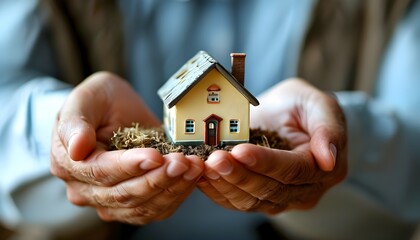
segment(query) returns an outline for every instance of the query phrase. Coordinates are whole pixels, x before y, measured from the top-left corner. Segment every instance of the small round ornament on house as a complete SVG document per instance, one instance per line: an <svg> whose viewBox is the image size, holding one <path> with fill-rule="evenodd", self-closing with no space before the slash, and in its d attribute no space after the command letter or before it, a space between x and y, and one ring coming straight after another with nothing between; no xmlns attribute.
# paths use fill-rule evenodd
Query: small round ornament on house
<svg viewBox="0 0 420 240"><path fill-rule="evenodd" d="M250 104L256 106L260 103L244 86L245 53L231 53L232 71L228 71L216 60L204 51L200 51L180 68L157 92L164 104L163 117L163 127L151 129L142 128L135 124L131 127L118 130L111 139L111 149L126 149L138 147L148 147L155 148L163 154L174 152L182 152L188 155L195 154L205 159L214 151L220 149L231 150L234 145L247 142L268 147L283 149L288 149L287 142L274 132L258 129L250 129Z"/></svg>

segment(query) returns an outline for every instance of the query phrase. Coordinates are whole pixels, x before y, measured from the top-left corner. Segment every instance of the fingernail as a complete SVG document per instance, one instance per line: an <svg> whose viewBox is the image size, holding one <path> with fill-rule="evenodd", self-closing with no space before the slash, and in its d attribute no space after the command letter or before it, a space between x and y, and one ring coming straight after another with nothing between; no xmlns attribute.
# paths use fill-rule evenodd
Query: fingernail
<svg viewBox="0 0 420 240"><path fill-rule="evenodd" d="M139 167L144 170L148 170L153 169L161 165L160 163L155 161L151 159L146 159L141 163L140 163Z"/></svg>
<svg viewBox="0 0 420 240"><path fill-rule="evenodd" d="M216 180L220 178L220 175L214 171L212 170L207 170L205 174L206 176L207 177L213 180Z"/></svg>
<svg viewBox="0 0 420 240"><path fill-rule="evenodd" d="M245 156L245 157L239 160L241 162L247 165L248 166L252 167L253 166L256 164L256 159L254 157L250 156Z"/></svg>
<svg viewBox="0 0 420 240"><path fill-rule="evenodd" d="M200 175L202 171L201 168L198 167L194 165L191 165L190 169L186 172L183 176L185 180L190 181L196 178Z"/></svg>
<svg viewBox="0 0 420 240"><path fill-rule="evenodd" d="M184 164L177 161L171 161L168 166L166 171L168 176L171 177L175 177L179 176L188 170L188 166L187 166Z"/></svg>
<svg viewBox="0 0 420 240"><path fill-rule="evenodd" d="M330 143L330 152L333 158L334 162L334 167L336 162L336 157L337 151L336 146L334 144Z"/></svg>
<svg viewBox="0 0 420 240"><path fill-rule="evenodd" d="M220 162L219 162L215 168L216 171L222 175L229 175L233 170L233 166L231 162L228 160L226 159Z"/></svg>

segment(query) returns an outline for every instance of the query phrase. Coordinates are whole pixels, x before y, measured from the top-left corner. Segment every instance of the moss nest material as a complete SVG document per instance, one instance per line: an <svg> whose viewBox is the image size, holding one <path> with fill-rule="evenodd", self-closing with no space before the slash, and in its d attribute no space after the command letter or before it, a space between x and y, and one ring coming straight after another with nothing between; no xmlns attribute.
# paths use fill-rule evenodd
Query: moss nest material
<svg viewBox="0 0 420 240"><path fill-rule="evenodd" d="M222 146L212 146L204 144L195 146L185 145L178 145L171 142L167 137L162 127L158 128L148 128L140 127L138 123L133 123L132 127L119 128L113 135L110 140L110 149L113 150L129 149L134 148L156 148L161 154L165 154L178 152L187 155L196 155L205 160L213 152L217 150L223 150L230 151L234 146L230 145ZM288 150L290 149L286 140L280 137L277 132L259 129L250 129L250 143L261 146L279 149Z"/></svg>

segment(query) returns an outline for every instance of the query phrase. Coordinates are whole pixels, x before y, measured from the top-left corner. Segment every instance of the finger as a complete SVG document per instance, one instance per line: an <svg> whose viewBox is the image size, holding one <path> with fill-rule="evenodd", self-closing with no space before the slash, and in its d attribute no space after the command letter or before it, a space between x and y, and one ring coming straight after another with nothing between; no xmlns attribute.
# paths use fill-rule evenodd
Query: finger
<svg viewBox="0 0 420 240"><path fill-rule="evenodd" d="M312 124L309 124L308 131L311 137L310 146L311 150L320 169L324 171L332 171L335 167L338 155L342 155L345 151L347 135L346 130L346 123L344 115L336 100L332 97L325 94L317 90L313 97L316 97L321 102L316 106L306 106L310 109L319 109L311 111L309 116L312 120ZM309 101L308 105L315 101ZM321 110L321 106L323 106Z"/></svg>
<svg viewBox="0 0 420 240"><path fill-rule="evenodd" d="M323 175L320 170L319 172L312 154L308 151L289 151L272 149L251 144L241 144L234 147L231 152L232 157L246 166L249 170L269 177L275 179L275 180L284 184L310 184L319 180Z"/></svg>
<svg viewBox="0 0 420 240"><path fill-rule="evenodd" d="M201 191L214 202L228 209L244 211L260 211L269 214L275 214L285 210L289 208L290 202L274 202L263 200L256 198L245 192L229 182L222 178L216 180L206 179L206 177L202 177L197 184ZM303 196L301 193L299 196Z"/></svg>
<svg viewBox="0 0 420 240"><path fill-rule="evenodd" d="M253 116L254 120L254 124L259 125L259 122L266 124L272 124L274 121L267 121L263 119L276 119L276 125L269 125L265 126L270 129L278 129L282 136L286 136L293 147L309 140L311 144L310 148L315 157L315 161L319 168L324 171L330 171L335 169L334 153L338 156L345 152L346 131L346 127L344 115L336 100L332 97L320 91L305 81L297 79L290 79L278 84L261 96L261 108L259 107L254 110L257 116ZM286 97L287 101L277 105L279 95Z"/></svg>
<svg viewBox="0 0 420 240"><path fill-rule="evenodd" d="M96 208L97 213L98 215L102 220L107 222L116 221L132 225L139 225L137 226L145 225L152 222L154 219L150 217L138 217L126 218L128 217L122 218L118 217L113 214L112 210L116 210L115 209L109 208ZM139 210L133 210L136 211L142 211L141 209Z"/></svg>
<svg viewBox="0 0 420 240"><path fill-rule="evenodd" d="M66 148L69 155L71 159L76 160L81 160L85 158L94 148L96 143L96 138L95 129L89 121L86 116L80 113L75 116L70 117L68 112L62 112L58 118L58 134L63 144Z"/></svg>
<svg viewBox="0 0 420 240"><path fill-rule="evenodd" d="M175 182L174 180L172 185L168 186L165 190L151 198L147 202L142 204L153 210L162 212L169 208L177 207L193 190L195 186L195 183L201 175L203 171L204 167L203 161L199 157L195 156L185 156L182 154L171 154L163 156L170 162L172 161L178 163L184 159L188 160L190 166L188 170L179 178L177 178Z"/></svg>
<svg viewBox="0 0 420 240"><path fill-rule="evenodd" d="M97 141L108 143L110 136L117 128L124 126L130 126L134 121L140 125L148 128L161 126L161 122L150 110L134 90L128 83L128 82L116 75L108 72L97 72L84 81L84 91L88 86L95 92L99 92L103 93L105 101L101 102L98 102L97 107L102 107L102 115L96 115L99 116L96 134Z"/></svg>
<svg viewBox="0 0 420 240"><path fill-rule="evenodd" d="M155 216L150 214L148 210L140 208L130 209L133 213L127 215L132 217L123 217L115 213L115 209L109 208L96 208L99 217L105 221L116 221L125 223L133 225L145 225L155 221L164 220L170 216L174 213L178 206L168 209L161 213Z"/></svg>
<svg viewBox="0 0 420 240"><path fill-rule="evenodd" d="M124 222L132 224L141 225L149 223L153 221L159 220L163 220L165 218L169 216L174 212L181 202L182 201L174 201L170 203L174 204L174 208L168 209L167 210L168 206L165 206L165 208L158 208L152 204L142 204L138 206L131 208L98 208L97 210L98 214L102 220L109 221L117 221Z"/></svg>
<svg viewBox="0 0 420 240"><path fill-rule="evenodd" d="M209 180L209 182L217 191L221 195L233 206L235 210L247 212L255 212L257 211L266 213L271 214L277 213L286 209L289 203L290 202L285 201L277 202L273 202L259 199L253 196L234 185L228 182L222 178L216 180Z"/></svg>
<svg viewBox="0 0 420 240"><path fill-rule="evenodd" d="M169 154L165 156L165 163L161 167L154 169L139 177L129 179L114 186L109 187L105 186L99 186L75 182L68 187L75 189L70 192L76 195L72 199L81 200L81 204L99 207L111 207L115 208L126 207L134 207L145 202L164 191L167 191L168 188L177 183L181 179L185 179L181 176L189 169L189 161L181 154ZM183 192L175 192L179 189L173 189L172 195L181 195ZM191 184L190 180L188 184Z"/></svg>
<svg viewBox="0 0 420 240"><path fill-rule="evenodd" d="M77 87L71 93L64 104L58 116L58 133L65 147L68 151L70 156L73 160L83 160L93 149L97 141L107 142L107 141L114 130L121 126L128 126L134 121L138 121L140 125L150 127L159 125L159 121L148 108L127 82L113 74L105 72L98 72L90 76ZM133 111L132 106L126 103L134 103L138 111Z"/></svg>
<svg viewBox="0 0 420 240"><path fill-rule="evenodd" d="M310 147L313 154L320 169L324 171L332 171L336 164L337 155L338 151L336 146L338 142L329 137L329 133L327 129L320 127L314 132L310 143Z"/></svg>
<svg viewBox="0 0 420 240"><path fill-rule="evenodd" d="M325 115L330 115L329 117L327 116L323 123L310 132L311 136L310 148L315 158L317 163L321 170L326 171L332 171L335 167L336 164L343 164L336 161L339 157L347 154L346 150L347 140L346 125L344 116L341 110L337 107L335 111Z"/></svg>
<svg viewBox="0 0 420 240"><path fill-rule="evenodd" d="M295 195L300 195L307 187L295 187L283 184L271 178L251 171L245 168L233 159L232 155L224 151L217 151L212 154L206 162L206 169L214 171L221 175L221 181L210 181L211 184L222 194L228 199L231 204L241 211L253 211L257 210L269 213L278 212L284 210L293 200ZM230 168L230 171L226 171L226 168ZM227 174L223 172L231 172Z"/></svg>
<svg viewBox="0 0 420 240"><path fill-rule="evenodd" d="M70 162L67 167L72 176L82 182L100 186L112 186L118 183L131 178L143 175L147 171L154 169L164 164L164 160L161 155L157 150L149 148L137 148L126 150L108 151L104 148L98 148L84 161L76 162Z"/></svg>
<svg viewBox="0 0 420 240"><path fill-rule="evenodd" d="M224 181L240 189L245 193L259 200L266 200L274 203L278 202L287 201L290 195L288 186L274 179L258 173L249 170L235 160L232 155L225 151L216 151L210 156L206 162L206 177L209 171L213 171L221 175ZM247 199L250 201L256 201L253 199L240 193L239 195L234 198L239 199ZM250 204L245 202L243 206L249 206ZM210 173L210 177L214 177L214 173ZM229 168L229 172L225 170ZM234 196L231 193L230 196Z"/></svg>
<svg viewBox="0 0 420 240"><path fill-rule="evenodd" d="M190 161L190 169L183 174L183 178L179 178L177 182L164 191L156 195L147 201L133 208L107 209L105 211L108 218L115 220L120 219L130 219L129 222L137 224L144 224L152 221L153 220L162 220L172 215L183 201L191 194L195 187L195 183L202 174L204 166L203 161L197 156L192 155L184 157ZM176 157L180 157L179 153Z"/></svg>
<svg viewBox="0 0 420 240"><path fill-rule="evenodd" d="M95 132L100 123L100 117L103 116L106 108L106 104L108 101L106 93L102 91L95 91L98 87L97 81L92 81L91 79L95 80L96 76L86 79L84 82L74 89L68 97L58 115L57 133L68 152L72 160L82 160L93 150L96 144L96 134Z"/></svg>
<svg viewBox="0 0 420 240"><path fill-rule="evenodd" d="M71 175L69 169L71 169L71 160L70 160L66 149L62 143L59 137L56 133L57 130L54 126L51 144L52 146L50 152L50 172L54 175L66 181L69 180L74 180L74 179Z"/></svg>
<svg viewBox="0 0 420 240"><path fill-rule="evenodd" d="M330 133L327 129L320 127L314 134L311 140L310 145L311 150L313 155L316 160L317 164L322 171L327 174L317 174L320 175L326 175L327 179L328 179L331 186L342 181L346 177L347 173L347 161L346 132L343 137L338 134L334 135L328 134ZM329 174L327 173L333 171L333 174ZM342 131L345 132L344 128Z"/></svg>
<svg viewBox="0 0 420 240"><path fill-rule="evenodd" d="M283 198L285 201L274 202L263 200L251 200L245 201L245 205L243 205L246 193L242 192L234 185L221 178L217 180L209 180L202 178L197 184L202 192L216 203L228 209L247 211L260 211L269 214L276 214L285 210L298 209L309 209L315 206L327 188L323 188L322 184L306 185L289 186L291 195Z"/></svg>
<svg viewBox="0 0 420 240"><path fill-rule="evenodd" d="M218 193L217 189L210 184L210 180L208 180L204 177L203 177L196 183L199 188L206 196L217 204L231 210L237 210L237 208L231 204L227 198L219 192ZM214 181L218 181L220 180L216 180Z"/></svg>
<svg viewBox="0 0 420 240"><path fill-rule="evenodd" d="M236 209L242 211L253 211L257 209L260 205L261 201L257 198L237 187L231 184L222 178L218 180L209 180L209 182L219 193L221 195L228 200L231 205Z"/></svg>
<svg viewBox="0 0 420 240"><path fill-rule="evenodd" d="M142 224L151 220L161 220L171 215L179 206L191 193L195 186L193 182L184 180L183 178L180 178L179 181L172 186L144 202L136 204L136 206L125 208L127 207L119 208L107 208L102 210L100 216L104 214L107 220L112 220L131 219L131 221L139 222L140 220Z"/></svg>
<svg viewBox="0 0 420 240"><path fill-rule="evenodd" d="M197 181L202 175L204 171L204 164L203 160L199 157L195 155L187 155L189 156L184 156L190 163L190 169L186 172L184 173L183 178L187 181Z"/></svg>

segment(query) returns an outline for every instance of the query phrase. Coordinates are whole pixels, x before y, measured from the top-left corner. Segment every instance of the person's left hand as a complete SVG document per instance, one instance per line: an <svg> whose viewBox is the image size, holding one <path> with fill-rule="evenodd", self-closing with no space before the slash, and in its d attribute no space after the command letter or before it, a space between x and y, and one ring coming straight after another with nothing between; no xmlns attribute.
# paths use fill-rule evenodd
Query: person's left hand
<svg viewBox="0 0 420 240"><path fill-rule="evenodd" d="M83 206L89 206L95 208L100 218L106 221L117 221L137 225L141 225L167 218L174 213L180 204L188 197L195 187L196 182L202 174L204 167L202 160L196 156L185 156L180 153L173 153L162 156L156 149L146 148L139 148L109 151L109 140L114 130L121 126L128 126L133 122L138 122L140 126L150 127L162 125L159 121L125 80L109 72L98 72L86 79L71 92L58 114L52 136L50 169L52 174L65 181L69 201L76 205Z"/></svg>
<svg viewBox="0 0 420 240"><path fill-rule="evenodd" d="M212 154L205 163L206 168L205 175L196 185L210 198L217 203L227 208L243 211L255 211L273 214L286 210L295 209L306 209L314 207L322 195L330 188L345 178L347 171L347 150L346 141L347 137L345 120L341 109L334 98L318 90L302 80L292 79L279 84L268 91L260 98L261 105L251 110L252 127L259 127L276 131L290 143L291 151L272 149L251 144L240 144L233 148L232 152L217 151Z"/></svg>

